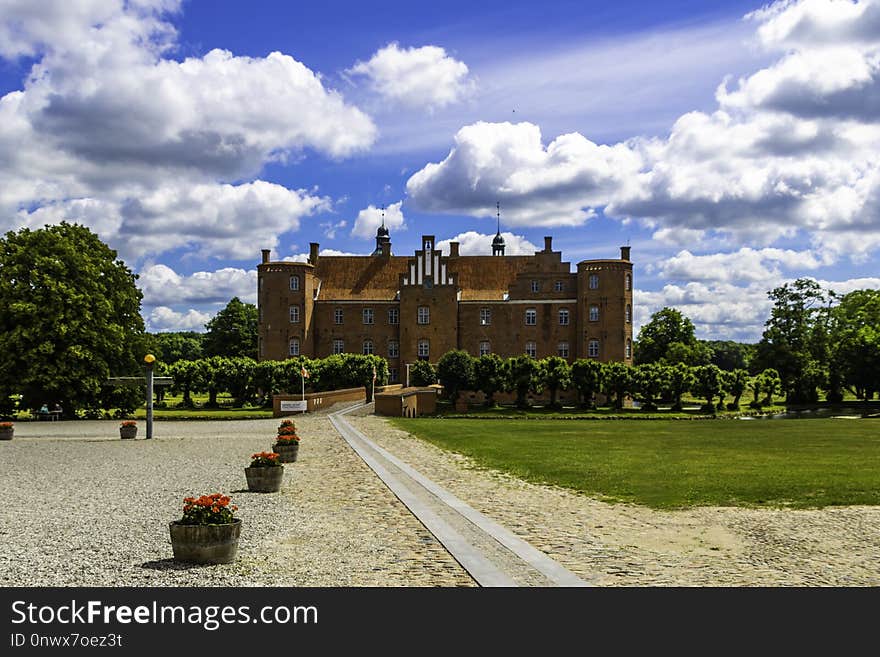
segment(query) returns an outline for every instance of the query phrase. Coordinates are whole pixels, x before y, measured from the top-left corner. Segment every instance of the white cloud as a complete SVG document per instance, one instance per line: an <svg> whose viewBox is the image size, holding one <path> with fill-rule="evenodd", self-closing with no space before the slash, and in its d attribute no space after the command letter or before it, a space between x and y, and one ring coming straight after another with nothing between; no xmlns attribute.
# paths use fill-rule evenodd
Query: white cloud
<svg viewBox="0 0 880 657"><path fill-rule="evenodd" d="M334 249L321 249L318 256L365 256L370 254L346 252ZM281 261L292 262L308 262L310 253L299 253L283 257Z"/></svg>
<svg viewBox="0 0 880 657"><path fill-rule="evenodd" d="M382 209L371 205L359 212L350 235L361 238L371 239L376 237L376 232L382 223ZM404 216L402 212L402 200L387 206L384 211L384 224L390 230L402 230L406 229Z"/></svg>
<svg viewBox="0 0 880 657"><path fill-rule="evenodd" d="M179 312L165 306L160 306L153 309L146 320L146 327L149 332L180 331L195 331L204 332L206 323L212 318L213 314L191 309L185 312Z"/></svg>
<svg viewBox="0 0 880 657"><path fill-rule="evenodd" d="M495 235L477 233L476 231L468 231L437 243L437 247L442 250L445 254L449 255L449 246L452 241L460 244L459 251L460 255L492 255L492 241ZM505 255L532 255L536 252L541 250L522 236L507 232L501 232L505 242Z"/></svg>
<svg viewBox="0 0 880 657"><path fill-rule="evenodd" d="M770 248L756 250L744 246L738 252L695 255L686 250L659 262L653 269L666 280L680 281L747 282L764 282L781 278L780 266L790 270L816 269L827 263L810 251L803 252Z"/></svg>
<svg viewBox="0 0 880 657"><path fill-rule="evenodd" d="M144 295L143 302L145 306L170 306L178 304L200 305L226 303L234 296L246 303L256 303L257 271L234 268L224 268L212 272L200 271L183 277L165 264L155 264L144 268L139 274L138 285Z"/></svg>
<svg viewBox="0 0 880 657"><path fill-rule="evenodd" d="M512 226L575 226L583 224L593 215L592 206L605 204L611 194L638 174L640 163L639 155L625 145L605 146L596 144L577 133L561 135L545 147L542 143L540 128L530 123L478 123L461 128L456 135L454 147L442 162L429 164L409 178L405 187L416 208L429 212L462 213L480 217L494 216L496 201L500 200L505 224Z"/></svg>
<svg viewBox="0 0 880 657"><path fill-rule="evenodd" d="M436 46L411 47L401 49L397 43L391 43L376 52L367 62L358 62L346 73L368 77L371 88L386 99L410 107L438 108L455 103L466 97L474 89L474 83L468 76L468 68L464 63L449 56L443 48Z"/></svg>

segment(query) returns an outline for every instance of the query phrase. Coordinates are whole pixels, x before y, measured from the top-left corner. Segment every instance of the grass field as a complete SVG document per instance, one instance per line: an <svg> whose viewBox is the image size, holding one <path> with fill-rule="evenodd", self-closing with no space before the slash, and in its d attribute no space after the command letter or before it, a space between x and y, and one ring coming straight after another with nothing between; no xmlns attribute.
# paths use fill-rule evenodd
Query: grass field
<svg viewBox="0 0 880 657"><path fill-rule="evenodd" d="M617 420L586 422L550 420L447 420L395 418L397 426L439 446L472 457L480 466L502 470L529 481L558 485L613 501L631 502L655 508L673 508L704 505L807 508L837 505L880 505L880 421L869 419L751 420L639 421Z"/></svg>

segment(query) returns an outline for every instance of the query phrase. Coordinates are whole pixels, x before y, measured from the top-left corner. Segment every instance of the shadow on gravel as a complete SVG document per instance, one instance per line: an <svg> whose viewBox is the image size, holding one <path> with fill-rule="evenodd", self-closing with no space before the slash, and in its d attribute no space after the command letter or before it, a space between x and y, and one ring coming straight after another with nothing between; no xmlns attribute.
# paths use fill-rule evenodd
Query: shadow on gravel
<svg viewBox="0 0 880 657"><path fill-rule="evenodd" d="M178 571L195 569L211 565L213 564L203 564L177 561L172 558L144 562L141 567L146 569L164 571Z"/></svg>

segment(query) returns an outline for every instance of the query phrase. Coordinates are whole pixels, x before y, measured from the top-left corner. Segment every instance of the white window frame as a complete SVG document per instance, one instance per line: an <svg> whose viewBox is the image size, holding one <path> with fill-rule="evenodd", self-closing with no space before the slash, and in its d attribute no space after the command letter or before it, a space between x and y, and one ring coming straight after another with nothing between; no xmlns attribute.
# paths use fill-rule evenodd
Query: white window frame
<svg viewBox="0 0 880 657"><path fill-rule="evenodd" d="M480 308L480 322L479 322L481 326L491 325L492 321L492 313L490 308L485 308Z"/></svg>
<svg viewBox="0 0 880 657"><path fill-rule="evenodd" d="M291 291L299 291L300 287L300 280L298 275L291 275L289 284Z"/></svg>
<svg viewBox="0 0 880 657"><path fill-rule="evenodd" d="M537 312L535 308L529 308L525 310L525 316L524 320L526 326L536 326L537 322Z"/></svg>
<svg viewBox="0 0 880 657"><path fill-rule="evenodd" d="M526 341L524 353L528 356L535 358L537 357L537 346L535 341Z"/></svg>
<svg viewBox="0 0 880 657"><path fill-rule="evenodd" d="M362 323L365 325L370 325L374 324L374 310L371 308L363 308L362 311Z"/></svg>
<svg viewBox="0 0 880 657"><path fill-rule="evenodd" d="M626 274L625 277L625 289L626 291L630 291L632 287L632 279L630 274Z"/></svg>
<svg viewBox="0 0 880 657"><path fill-rule="evenodd" d="M568 341L562 341L557 344L557 353L559 357L565 358L569 358L570 349Z"/></svg>
<svg viewBox="0 0 880 657"><path fill-rule="evenodd" d="M532 293L536 293L540 292L540 281L538 280L531 280L530 283L530 288Z"/></svg>
<svg viewBox="0 0 880 657"><path fill-rule="evenodd" d="M598 305L591 305L589 308L589 321L595 322L599 321L600 314L600 310Z"/></svg>
<svg viewBox="0 0 880 657"><path fill-rule="evenodd" d="M588 343L588 357L594 358L598 358L600 354L600 343L598 339L590 339Z"/></svg>
<svg viewBox="0 0 880 657"><path fill-rule="evenodd" d="M560 292L564 291L565 287L564 281L556 281L554 285L554 291L556 292Z"/></svg>
<svg viewBox="0 0 880 657"><path fill-rule="evenodd" d="M399 358L399 341L395 340L389 340L388 345L388 356L391 358Z"/></svg>
<svg viewBox="0 0 880 657"><path fill-rule="evenodd" d="M625 348L625 358L629 360L632 356L632 343L631 339L628 338L626 341Z"/></svg>
<svg viewBox="0 0 880 657"><path fill-rule="evenodd" d="M289 308L289 315L290 323L295 324L299 324L301 320L300 305L291 305Z"/></svg>
<svg viewBox="0 0 880 657"><path fill-rule="evenodd" d="M417 310L417 324L421 325L425 325L430 324L430 308L427 306L419 306Z"/></svg>
<svg viewBox="0 0 880 657"><path fill-rule="evenodd" d="M399 325L399 308L393 307L388 309L388 325Z"/></svg>
<svg viewBox="0 0 880 657"><path fill-rule="evenodd" d="M565 326L569 325L570 319L570 312L568 308L563 308L558 310L559 325Z"/></svg>
<svg viewBox="0 0 880 657"><path fill-rule="evenodd" d="M631 305L627 304L625 307L625 322L627 323L631 323Z"/></svg>
<svg viewBox="0 0 880 657"><path fill-rule="evenodd" d="M374 345L373 340L369 339L365 339L362 344L362 355L374 355Z"/></svg>
<svg viewBox="0 0 880 657"><path fill-rule="evenodd" d="M429 340L425 339L419 339L417 345L417 354L419 358L424 358L426 359L430 357L430 344Z"/></svg>
<svg viewBox="0 0 880 657"><path fill-rule="evenodd" d="M334 325L342 325L344 320L344 312L342 308L334 308Z"/></svg>
<svg viewBox="0 0 880 657"><path fill-rule="evenodd" d="M396 368L389 368L389 382L392 383L396 383L398 380L398 369Z"/></svg>
<svg viewBox="0 0 880 657"><path fill-rule="evenodd" d="M479 344L479 356L487 355L491 353L491 343L488 341L481 341Z"/></svg>
<svg viewBox="0 0 880 657"><path fill-rule="evenodd" d="M599 288L599 274L590 274L588 280L589 289L595 290Z"/></svg>
<svg viewBox="0 0 880 657"><path fill-rule="evenodd" d="M291 338L289 341L289 356L300 356L300 342L298 338Z"/></svg>
<svg viewBox="0 0 880 657"><path fill-rule="evenodd" d="M338 354L345 353L344 341L341 339L334 339L332 345L332 354Z"/></svg>

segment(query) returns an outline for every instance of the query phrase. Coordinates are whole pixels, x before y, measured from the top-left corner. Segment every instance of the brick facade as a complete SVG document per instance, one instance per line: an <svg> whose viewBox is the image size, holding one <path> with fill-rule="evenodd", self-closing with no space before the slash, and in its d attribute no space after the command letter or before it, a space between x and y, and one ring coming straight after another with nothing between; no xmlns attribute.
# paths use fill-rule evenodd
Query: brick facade
<svg viewBox="0 0 880 657"><path fill-rule="evenodd" d="M621 247L621 259L581 261L575 274L546 236L544 249L531 256L503 256L503 245L494 244L495 256L460 256L455 242L447 255L436 248L434 235L422 236L421 247L411 256L393 256L387 233L377 237L377 250L370 256L318 256L318 244L312 243L308 262L270 262L267 249L258 268L259 359L281 360L298 354L319 359L340 350L352 353L370 352L386 358L398 381L405 380L406 364L422 358L434 362L451 349L463 349L475 356L486 351L506 357L532 352L536 358L561 354L571 362L580 357L631 363L633 268L628 247Z"/></svg>

